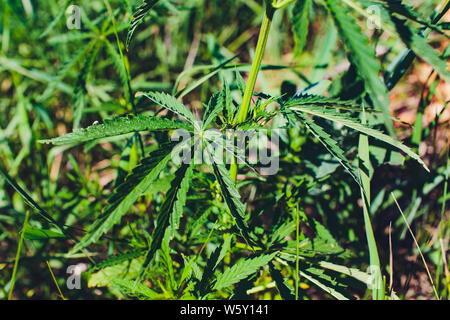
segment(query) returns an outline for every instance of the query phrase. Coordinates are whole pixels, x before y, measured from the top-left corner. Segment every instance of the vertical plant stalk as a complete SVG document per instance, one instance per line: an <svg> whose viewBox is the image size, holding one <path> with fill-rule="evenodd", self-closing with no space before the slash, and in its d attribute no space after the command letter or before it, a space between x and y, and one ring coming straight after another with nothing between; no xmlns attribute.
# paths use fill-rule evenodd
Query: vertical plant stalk
<svg viewBox="0 0 450 320"><path fill-rule="evenodd" d="M47 259L46 263L51 274L53 280L56 286L60 296L63 300L67 300L64 296L58 284L55 276Z"/></svg>
<svg viewBox="0 0 450 320"><path fill-rule="evenodd" d="M370 273L373 278L372 289L372 300L385 300L384 284L381 272L381 266L376 243L368 209L369 205L368 200L364 191L361 186L361 197L363 201L363 207L364 223L369 250L370 269Z"/></svg>
<svg viewBox="0 0 450 320"><path fill-rule="evenodd" d="M257 45L255 54L252 63L251 69L247 83L242 103L240 107L238 115L234 122L236 124L244 122L247 118L247 116L257 77L260 69L263 56L267 42L271 24L273 16L273 10L268 9L265 12L260 31Z"/></svg>
<svg viewBox="0 0 450 320"><path fill-rule="evenodd" d="M12 300L12 296L18 267L20 256L20 254L24 238L24 234L27 227L29 216L29 210L27 210L23 226L21 233L17 251L16 256L15 262L12 275L10 288L8 296L8 300Z"/></svg>
<svg viewBox="0 0 450 320"><path fill-rule="evenodd" d="M251 69L245 90L243 100L239 109L238 115L234 120L234 125L244 122L247 118L253 92L256 82L257 77L260 69L263 56L266 46L269 34L271 24L273 16L275 9L271 7L266 8L259 35L255 54L252 63ZM236 158L233 156L232 161L230 168L230 174L233 180L236 181L237 173L237 165Z"/></svg>
<svg viewBox="0 0 450 320"><path fill-rule="evenodd" d="M366 135L361 134L359 138L358 155L360 160L359 167L359 171L361 184L360 188L361 192L361 197L363 201L363 211L364 223L369 252L370 267L370 271L373 277L373 281L372 296L373 300L385 300L385 288L381 271L381 266L376 242L370 218L369 210L371 201L370 182L373 172L373 168L370 161L369 146L369 141ZM363 106L362 116L361 120L364 125L366 122L366 114ZM362 169L364 166L368 172Z"/></svg>

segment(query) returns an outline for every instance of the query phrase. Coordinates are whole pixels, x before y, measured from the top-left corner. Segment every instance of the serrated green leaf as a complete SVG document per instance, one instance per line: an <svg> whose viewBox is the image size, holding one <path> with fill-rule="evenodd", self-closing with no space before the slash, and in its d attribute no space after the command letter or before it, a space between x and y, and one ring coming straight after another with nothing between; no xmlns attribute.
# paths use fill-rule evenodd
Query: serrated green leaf
<svg viewBox="0 0 450 320"><path fill-rule="evenodd" d="M450 73L447 69L447 62L439 57L438 53L430 46L428 44L425 38L412 31L405 23L405 21L395 17L391 17L396 27L397 31L400 35L402 40L416 55L420 57L433 67L445 81L450 82Z"/></svg>
<svg viewBox="0 0 450 320"><path fill-rule="evenodd" d="M158 293L152 290L143 284L138 284L134 287L134 281L125 279L112 279L111 284L119 289L122 294L138 298L141 300L153 300L161 298L161 294Z"/></svg>
<svg viewBox="0 0 450 320"><path fill-rule="evenodd" d="M351 63L355 65L358 73L364 81L366 89L376 109L380 110L384 116L384 121L390 135L393 136L395 135L394 127L390 118L388 92L385 85L379 76L381 69L380 64L376 58L375 51L369 44L367 37L361 31L352 15L348 13L346 9L336 0L326 0L326 3L338 29L340 35L344 41Z"/></svg>
<svg viewBox="0 0 450 320"><path fill-rule="evenodd" d="M401 52L389 67L384 75L386 86L390 90L395 86L405 73L408 69L414 60L416 56L414 52L410 49L406 49ZM434 11L430 18L431 19L431 23L435 24L439 22L441 18L445 15L450 8L450 1L444 6L440 7L439 11ZM420 32L419 36L423 36L426 38L431 31L427 29Z"/></svg>
<svg viewBox="0 0 450 320"><path fill-rule="evenodd" d="M250 259L244 259L238 262L229 268L222 274L218 275L217 280L213 288L215 290L219 290L230 286L242 280L255 273L262 267L267 265L275 257L278 252L273 252L275 253L263 255Z"/></svg>
<svg viewBox="0 0 450 320"><path fill-rule="evenodd" d="M290 220L284 223L279 227L275 230L271 236L271 239L269 243L268 242L268 247L272 246L274 244L278 244L286 241L286 237L290 235L294 231L296 227L294 222Z"/></svg>
<svg viewBox="0 0 450 320"><path fill-rule="evenodd" d="M156 180L163 169L167 166L167 162L171 159L171 152L175 144L170 142L169 144L161 145L159 149L151 154L149 157L142 160L140 165L136 167L123 183L116 188L113 195L109 198L109 204L105 209L101 216L91 225L88 232L73 249L72 252L78 251L96 241L104 234L110 230L114 225L120 222L121 218L131 207L142 193L146 191L152 183Z"/></svg>
<svg viewBox="0 0 450 320"><path fill-rule="evenodd" d="M201 298L205 297L211 290L211 283L217 266L220 262L219 259L223 246L219 246L210 255L208 259L200 280L200 281L196 282L194 289L198 297Z"/></svg>
<svg viewBox="0 0 450 320"><path fill-rule="evenodd" d="M308 33L309 25L309 13L312 2L312 0L297 0L293 9L292 25L292 29L294 34L295 44L295 55L298 56L300 55L306 43Z"/></svg>
<svg viewBox="0 0 450 320"><path fill-rule="evenodd" d="M168 94L161 92L149 92L147 93L141 94L151 100L157 104L162 106L167 109L179 115L189 121L191 124L196 125L197 121L195 117L189 109L176 98Z"/></svg>
<svg viewBox="0 0 450 320"><path fill-rule="evenodd" d="M98 139L140 131L162 131L176 129L192 130L192 127L186 124L179 122L159 117L153 117L141 115L133 116L117 117L106 121L102 124L95 124L83 129L77 129L70 133L56 138L45 140L40 140L39 143L49 143L59 145L85 142L91 140Z"/></svg>
<svg viewBox="0 0 450 320"><path fill-rule="evenodd" d="M234 217L236 224L245 240L250 244L252 243L249 235L248 228L246 224L244 219L245 215L245 206L240 200L240 195L234 184L228 171L224 166L220 164L212 163L214 174L220 186L221 192L226 203L229 209L232 216Z"/></svg>
<svg viewBox="0 0 450 320"><path fill-rule="evenodd" d="M134 259L130 261L126 261L116 265L104 268L97 272L91 274L88 283L88 288L97 287L103 287L111 285L114 280L119 279L133 279L137 274L140 267L142 263L142 259Z"/></svg>
<svg viewBox="0 0 450 320"><path fill-rule="evenodd" d="M332 108L336 108L342 110L359 112L362 110L360 105L359 105L353 101L349 100L342 100L335 98L331 98L309 93L302 93L295 96L287 101L284 105L287 106L291 105L314 106L318 106Z"/></svg>
<svg viewBox="0 0 450 320"><path fill-rule="evenodd" d="M380 0L376 2L382 3L385 8L391 13L395 13L400 15L411 20L428 27L436 32L443 33L443 31L441 27L432 23L421 17L418 12L414 11L413 7L403 4L401 0Z"/></svg>
<svg viewBox="0 0 450 320"><path fill-rule="evenodd" d="M192 179L193 173L193 166L192 164L188 166L187 170L179 171L175 172L175 181L178 177L176 175L184 173L184 177L181 182L178 190L176 194L176 199L173 205L172 212L170 215L170 229L169 231L172 239L179 227L180 221L182 217L183 213L183 209L187 199L187 191L188 193L190 183ZM170 196L170 189L168 193Z"/></svg>
<svg viewBox="0 0 450 320"><path fill-rule="evenodd" d="M186 196L189 188L189 184L193 173L193 162L190 164L184 164L179 168L175 174L175 179L171 182L171 187L167 194L166 198L158 214L156 222L156 227L152 235L152 240L150 248L146 256L141 272L140 277L153 259L156 252L161 246L164 237L167 231L170 239L173 238L174 234L178 227L186 200Z"/></svg>
<svg viewBox="0 0 450 320"><path fill-rule="evenodd" d="M361 124L361 123L347 115L342 113L338 113L332 110L320 107L306 107L301 106L297 107L290 107L291 109L299 111L323 118L332 121L339 123L345 126L384 142L399 149L404 152L412 158L418 162L429 172L428 168L421 158L409 148L400 142L385 134L381 132Z"/></svg>
<svg viewBox="0 0 450 320"><path fill-rule="evenodd" d="M301 120L310 131L325 147L330 153L334 157L338 160L338 161L347 171L354 179L356 182L360 182L354 172L356 170L352 166L349 160L345 157L344 152L339 146L336 141L332 139L330 135L326 132L321 127L316 124L310 119L301 113L297 113L298 118Z"/></svg>
<svg viewBox="0 0 450 320"><path fill-rule="evenodd" d="M133 251L125 253L112 256L111 257L107 259L102 261L91 268L90 271L100 270L109 267L123 263L123 262L132 260L140 257L144 255L145 255L146 251L145 249L138 249Z"/></svg>
<svg viewBox="0 0 450 320"><path fill-rule="evenodd" d="M218 257L217 261L214 267L215 268L216 268L226 255L229 251L231 244L231 243L233 239L233 235L229 235L224 241L221 247L220 253Z"/></svg>
<svg viewBox="0 0 450 320"><path fill-rule="evenodd" d="M313 227L315 231L315 234L313 238L306 238L299 243L299 255L306 257L335 256L345 257L347 255L347 251L343 248L338 243L327 229L321 224L317 221L315 219ZM296 247L297 245L296 240L290 240L288 243L288 250L282 252L282 258L288 261L295 262L297 257L292 253L297 251Z"/></svg>
<svg viewBox="0 0 450 320"><path fill-rule="evenodd" d="M145 0L145 2L139 6L136 10L133 15L132 21L131 21L127 35L126 45L128 49L133 36L133 35L137 27L143 22L145 17L150 11L159 1L160 0Z"/></svg>
<svg viewBox="0 0 450 320"><path fill-rule="evenodd" d="M204 116L203 115L202 128L203 130L207 128L212 121L221 113L224 108L225 104L225 100L224 93L223 91L216 93L210 100L206 109Z"/></svg>

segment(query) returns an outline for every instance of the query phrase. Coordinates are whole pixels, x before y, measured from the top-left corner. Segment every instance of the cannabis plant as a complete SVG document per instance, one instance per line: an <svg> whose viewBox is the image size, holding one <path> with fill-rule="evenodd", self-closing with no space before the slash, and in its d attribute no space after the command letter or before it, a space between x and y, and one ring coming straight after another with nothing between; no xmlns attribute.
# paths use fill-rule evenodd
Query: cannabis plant
<svg viewBox="0 0 450 320"><path fill-rule="evenodd" d="M126 296L144 299L196 299L241 298L275 287L282 299L297 299L304 296L301 290L311 284L336 299L353 299L356 291L369 288L373 299L396 299L396 293L388 289L371 220L375 213L371 183L375 170L384 164L400 165L406 162L415 167L417 174L425 176L431 171L417 153L418 149L409 147L397 138L394 123L398 122L389 111L389 94L418 57L428 63L443 81L450 80L446 62L448 50L440 55L426 40L432 32L446 37L447 24L439 23L450 5L437 7L429 19L401 1L264 0L258 40L250 64L238 64L239 54L230 58L217 56L217 64L188 68L179 75L172 90L143 90L131 76L134 62L135 41L152 42L145 26L153 19L170 19L164 16L170 10L183 15L183 4L170 1L147 0L134 9L130 19L122 19L121 4L116 9L106 0L103 11L93 20L82 14L85 30L52 36L53 43L83 42L69 60L62 64L53 81L49 83L41 98L49 97L65 88L61 82L78 63L82 66L72 93L73 131L54 138L44 137L38 143L52 145L62 151L83 144L86 156L99 144L112 143L121 147L121 153L110 157L115 166L115 179L103 187L90 185L80 172L76 161L71 155L72 179L83 194L71 196L62 208L39 205L4 171L3 176L51 228L24 227L25 239L66 239L73 245L67 257L84 257L89 265L88 286L108 286L116 296ZM311 66L314 74L301 89L285 80L279 94L258 91L257 80L261 69L282 73L290 67L263 64L265 50L278 35L270 33L271 25L278 15L287 15L292 23L292 35L295 46L292 57L298 61L314 37L325 37L322 62ZM351 215L362 216L358 232L364 232L368 254L361 257L359 269L349 262L356 257L342 242L338 242L326 222L334 219L333 214L317 206L325 217L321 219L309 212L317 198L332 199L333 183L346 185L341 197L351 194ZM378 12L379 31L384 30L403 42L405 47L384 71L374 45L353 16L356 11L367 14L367 7ZM123 115L108 118L100 97L108 85L91 84L101 52L106 54L122 86L120 96L110 103L122 106ZM324 79L325 69L337 39L342 43L349 66L339 78ZM54 219L52 212L77 210L83 200L78 218L90 224L86 230L78 230L73 220ZM215 83L202 105L195 107L183 102L208 82ZM246 157L253 150L266 151L268 161L278 161L275 173L267 173L267 164ZM316 16L326 21L327 34L318 36L310 32ZM96 119L87 127L81 128L94 104L106 117ZM52 23L41 35L46 38L63 15L68 1ZM98 256L91 254L106 243L107 251ZM233 4L214 1L213 9ZM242 71L248 71L244 80Z"/></svg>

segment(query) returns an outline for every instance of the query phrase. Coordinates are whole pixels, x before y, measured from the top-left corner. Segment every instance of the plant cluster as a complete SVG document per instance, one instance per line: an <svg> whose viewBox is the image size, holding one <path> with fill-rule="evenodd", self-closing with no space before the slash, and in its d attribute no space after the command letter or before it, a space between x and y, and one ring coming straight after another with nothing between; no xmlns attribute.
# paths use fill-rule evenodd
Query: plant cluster
<svg viewBox="0 0 450 320"><path fill-rule="evenodd" d="M30 288L43 278L26 275L37 265L50 272L61 297L84 298L96 296L147 299L309 299L315 297L393 299L404 298L391 258L395 256L383 228L393 220L389 233L390 244L415 241L407 250L419 249L419 265L430 284L429 297L448 298L450 282L446 260L449 231L446 210L448 172L448 144L437 149L439 134L448 130L448 122L443 121L448 101L444 100L430 125L422 126L426 108L438 95L438 87L450 80L447 68L448 46L441 53L428 42L431 36L448 45L448 23L441 21L450 8L449 2L421 1L420 7L429 17L401 1L274 0L256 1L157 0L135 1L79 1L82 30L65 30L64 21L70 0L20 5L13 1L2 1L2 52L0 56L1 90L8 94L0 99L0 129L2 189L0 193L0 247L8 247L8 255L0 255L1 298L36 294ZM398 137L406 126L391 114L389 96L420 60L429 65L429 76L423 87L415 124L403 143ZM229 132L264 133L269 140L277 136L279 145L259 144L259 149L277 149L278 173L266 176L260 165L243 156L251 147L250 141L232 136L237 145L228 146ZM65 268L76 263L89 265L83 276L83 290L65 291ZM290 46L291 63L264 64L265 53L279 56L287 51L283 47ZM371 17L367 8L377 9L379 28L368 35L364 26ZM237 53L257 27L256 51ZM424 223L437 228L432 241L422 245ZM432 157L417 154L423 143L434 145ZM182 132L192 137L182 142L173 140L174 132ZM329 74L339 63L348 63L343 72ZM38 294L44 297L53 291L51 283ZM214 154L210 146L225 147L224 153ZM15 243L19 243L15 260L9 247ZM386 53L377 56L375 48L386 47ZM20 258L22 245L31 254ZM275 75L273 83L260 70ZM39 27L29 30L32 18ZM204 162L194 161L200 152ZM62 270L55 278L52 269ZM15 43L18 38L32 41Z"/></svg>

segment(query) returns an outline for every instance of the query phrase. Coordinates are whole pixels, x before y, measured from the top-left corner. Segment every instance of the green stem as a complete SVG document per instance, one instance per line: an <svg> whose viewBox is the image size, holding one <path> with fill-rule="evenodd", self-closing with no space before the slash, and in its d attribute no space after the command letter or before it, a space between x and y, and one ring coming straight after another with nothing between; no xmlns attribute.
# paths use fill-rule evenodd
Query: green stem
<svg viewBox="0 0 450 320"><path fill-rule="evenodd" d="M234 125L244 122L247 118L248 112L256 81L261 65L262 60L265 49L267 43L269 32L272 20L275 9L271 7L266 8L260 31L257 45L255 55L253 59L251 69L244 94L243 100L239 109L238 116L234 120ZM233 180L236 181L237 173L238 169L237 164L235 157L233 157L232 162L230 168L230 174Z"/></svg>
<svg viewBox="0 0 450 320"><path fill-rule="evenodd" d="M373 172L373 168L370 161L369 150L369 141L367 136L361 134L359 138L358 155L360 160L359 169L361 184L361 197L363 201L363 209L364 223L369 252L369 258L371 267L370 271L374 281L372 291L372 296L373 300L385 300L385 288L383 284L383 279L381 271L381 266L376 242L370 218L369 210L371 201L370 183ZM366 124L366 114L363 106L362 119L361 117L362 124ZM370 172L360 169L363 167L367 168Z"/></svg>
<svg viewBox="0 0 450 320"><path fill-rule="evenodd" d="M260 69L263 56L267 42L271 23L273 15L273 10L268 9L265 13L262 24L257 45L256 50L248 80L244 94L243 100L239 110L238 117L235 119L234 124L242 123L246 120L253 92L258 74Z"/></svg>
<svg viewBox="0 0 450 320"><path fill-rule="evenodd" d="M58 284L55 276L48 261L48 259L46 262L50 272L53 280L56 286L60 296L63 300L67 300L64 296Z"/></svg>
<svg viewBox="0 0 450 320"><path fill-rule="evenodd" d="M16 278L17 268L18 270L18 265L20 257L20 254L24 238L24 234L27 227L27 225L29 217L29 211L27 210L20 238L16 255L16 257L11 280L11 284L8 297L8 300L12 300L12 296L15 282Z"/></svg>

